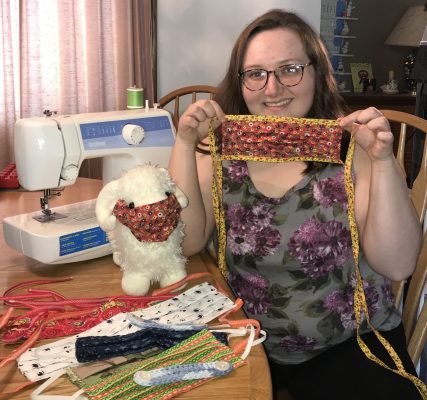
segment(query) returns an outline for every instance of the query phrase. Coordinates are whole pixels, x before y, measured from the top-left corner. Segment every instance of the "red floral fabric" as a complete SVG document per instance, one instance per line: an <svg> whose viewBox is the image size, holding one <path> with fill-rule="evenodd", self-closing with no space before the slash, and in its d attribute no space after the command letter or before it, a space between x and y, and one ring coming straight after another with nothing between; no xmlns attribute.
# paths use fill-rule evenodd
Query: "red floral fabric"
<svg viewBox="0 0 427 400"><path fill-rule="evenodd" d="M118 313L135 311L149 306L159 301L163 301L174 296L172 295L164 295L162 296L136 297L130 298L112 299L99 306L89 308L85 307L81 311L82 315L74 317L68 317L63 319L53 320L44 326L38 338L45 339L67 336L77 334L95 326L101 322L109 319ZM37 308L35 308L33 313L29 313L25 315L10 318L5 327L2 337L2 342L7 343L14 343L29 338L34 331L43 323L51 318L67 312L52 309L44 312L37 313ZM75 306L80 309L78 299L75 300ZM39 310L43 310L42 305Z"/></svg>
<svg viewBox="0 0 427 400"><path fill-rule="evenodd" d="M137 240L148 242L162 242L166 240L176 227L178 223L181 210L182 209L174 194L169 194L167 198L158 202L141 206L130 208L124 200L118 200L113 210L113 213L121 223L129 228Z"/></svg>
<svg viewBox="0 0 427 400"><path fill-rule="evenodd" d="M222 147L221 156L230 156L241 159L247 158L290 159L307 158L320 159L340 163L340 154L342 130L336 121L293 118L283 118L265 117L261 118L249 118L241 119L237 118L229 119L222 125Z"/></svg>

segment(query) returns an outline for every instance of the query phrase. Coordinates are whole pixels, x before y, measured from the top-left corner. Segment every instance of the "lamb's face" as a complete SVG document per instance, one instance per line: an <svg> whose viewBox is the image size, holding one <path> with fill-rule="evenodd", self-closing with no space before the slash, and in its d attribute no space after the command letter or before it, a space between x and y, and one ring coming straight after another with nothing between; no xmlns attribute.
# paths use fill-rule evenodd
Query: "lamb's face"
<svg viewBox="0 0 427 400"><path fill-rule="evenodd" d="M124 174L119 180L118 198L125 200L127 204L134 203L135 207L160 201L167 197L167 193L171 193L175 192L175 185L170 178L168 171L165 169L150 165L144 165L133 168Z"/></svg>

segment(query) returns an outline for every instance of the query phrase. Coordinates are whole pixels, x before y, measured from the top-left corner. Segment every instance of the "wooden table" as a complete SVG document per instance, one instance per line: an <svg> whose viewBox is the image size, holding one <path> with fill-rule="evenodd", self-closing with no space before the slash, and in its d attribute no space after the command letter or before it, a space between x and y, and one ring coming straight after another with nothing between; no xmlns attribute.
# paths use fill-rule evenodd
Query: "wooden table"
<svg viewBox="0 0 427 400"><path fill-rule="evenodd" d="M113 263L111 255L88 261L57 265L46 265L22 255L5 244L2 225L0 232L0 293L15 284L29 280L73 276L73 281L44 285L47 288L53 289L69 297L96 297L123 294L120 283L121 279L120 269ZM255 346L245 364L227 376L210 381L180 396L179 399L272 399L272 391L268 363L262 346ZM41 192L10 191L0 191L0 219L1 225L5 217L39 210ZM101 187L101 181L78 177L78 183L65 189L61 196L51 201L50 207L58 206L95 198ZM189 272L208 271L215 275L225 289L230 290L212 260L206 252L190 257L188 267ZM13 362L5 366L0 372L0 393L7 391L26 381ZM58 381L54 388L48 391L49 394L72 394L78 389L65 378ZM27 400L38 383L14 395L9 396L8 399ZM17 346L0 344L0 357L5 357ZM4 305L0 305L1 314L5 309ZM241 311L237 318L243 318Z"/></svg>

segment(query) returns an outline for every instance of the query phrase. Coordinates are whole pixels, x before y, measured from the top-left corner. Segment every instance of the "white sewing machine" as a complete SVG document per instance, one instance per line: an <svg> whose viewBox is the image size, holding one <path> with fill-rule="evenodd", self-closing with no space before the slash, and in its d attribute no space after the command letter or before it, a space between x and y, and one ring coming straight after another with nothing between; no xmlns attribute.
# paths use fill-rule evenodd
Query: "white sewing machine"
<svg viewBox="0 0 427 400"><path fill-rule="evenodd" d="M15 155L18 176L21 186L30 191L42 190L41 211L5 218L3 222L4 238L8 245L31 258L47 264L55 264L86 260L106 255L112 252L105 233L99 228L94 211L96 199L70 205L49 209L49 202L53 189L69 186L75 183L79 170L84 159L103 157L103 184L119 177L124 171L138 164L153 163L166 168L175 138L175 133L170 115L167 111L155 108L150 110L148 106L144 109L61 116L49 115L18 120L15 126Z"/></svg>

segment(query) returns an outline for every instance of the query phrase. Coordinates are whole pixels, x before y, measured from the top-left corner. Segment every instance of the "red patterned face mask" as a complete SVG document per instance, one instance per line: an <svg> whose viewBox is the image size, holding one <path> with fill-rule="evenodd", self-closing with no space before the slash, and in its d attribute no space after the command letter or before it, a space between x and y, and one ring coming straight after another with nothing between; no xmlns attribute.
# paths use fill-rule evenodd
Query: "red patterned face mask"
<svg viewBox="0 0 427 400"><path fill-rule="evenodd" d="M33 294L1 297L1 300L16 307L28 307L32 309L22 315L5 317L1 341L5 343L13 343L27 339L37 332L37 339L47 339L77 334L89 329L121 312L128 312L141 309L159 301L163 301L173 297L172 293L159 296L114 296L103 298L66 298L53 291L47 291L43 298L41 297L32 298ZM55 300L49 301L54 296ZM37 291L41 295L43 291Z"/></svg>
<svg viewBox="0 0 427 400"><path fill-rule="evenodd" d="M257 116L228 116L228 120L222 126L222 146L221 153L224 158L233 159L245 159L265 161L307 159L340 163L340 154L342 130L337 121L325 120L302 119L278 117L261 118Z"/></svg>
<svg viewBox="0 0 427 400"><path fill-rule="evenodd" d="M222 160L239 160L264 162L311 161L344 164L344 175L345 187L348 199L348 217L352 240L352 245L357 285L354 298L354 314L357 325L357 340L361 349L369 359L386 368L412 381L425 398L427 398L427 389L424 383L417 377L406 372L399 357L390 344L380 334L371 323L361 274L359 268L359 239L357 225L355 220L354 189L352 178L352 165L355 146L355 138L352 132L345 162L340 160L341 140L343 131L337 120L280 117L270 116L244 115L227 115L226 120L221 127L221 137L222 143L217 143L217 138L211 126L209 130L210 148L214 172L212 191L216 225L218 229L218 265L223 274L227 276L227 268L225 260L226 236L224 206L222 202ZM393 360L398 369L392 369L386 366L383 361L373 354L361 338L359 332L363 315L368 324Z"/></svg>
<svg viewBox="0 0 427 400"><path fill-rule="evenodd" d="M170 193L167 198L161 201L154 203L136 207L131 207L123 200L118 200L113 210L113 213L121 223L129 228L137 240L147 242L161 242L166 241L178 224L181 210L182 209L175 195Z"/></svg>

